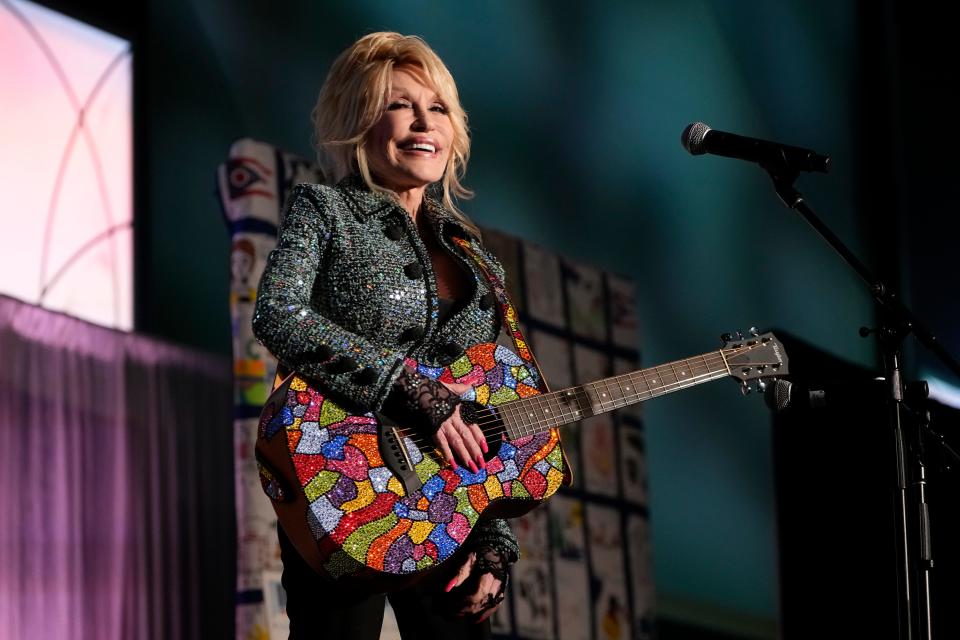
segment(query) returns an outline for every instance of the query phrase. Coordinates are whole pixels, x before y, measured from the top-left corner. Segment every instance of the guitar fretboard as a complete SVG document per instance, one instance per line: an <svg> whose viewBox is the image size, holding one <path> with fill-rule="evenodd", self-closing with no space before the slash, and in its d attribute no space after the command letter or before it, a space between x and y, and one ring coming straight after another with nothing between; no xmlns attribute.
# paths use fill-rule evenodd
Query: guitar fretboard
<svg viewBox="0 0 960 640"><path fill-rule="evenodd" d="M686 388L724 377L731 373L722 350L649 368L610 377L586 384L510 402L497 407L504 424L509 438L513 439L541 432L548 429L594 416Z"/></svg>

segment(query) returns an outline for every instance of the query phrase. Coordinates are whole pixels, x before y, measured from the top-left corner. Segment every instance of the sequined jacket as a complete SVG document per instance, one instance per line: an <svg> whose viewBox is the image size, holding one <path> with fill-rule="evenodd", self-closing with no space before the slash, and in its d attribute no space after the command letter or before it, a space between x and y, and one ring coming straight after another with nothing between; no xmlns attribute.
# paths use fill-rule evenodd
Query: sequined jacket
<svg viewBox="0 0 960 640"><path fill-rule="evenodd" d="M430 366L446 366L462 355L468 345L495 341L500 329L500 316L493 293L476 263L449 239L453 234L469 239L473 248L484 256L500 278L505 277L501 266L438 200L426 195L424 211L442 246L473 274L470 294L443 323L438 323L439 297L431 259L409 214L393 198L370 191L359 177L352 176L333 186L300 183L291 191L280 228L278 242L269 257L261 279L253 321L254 336L283 364L319 382L332 396L366 411L378 411L408 357ZM495 519L478 527L476 539L494 538L517 557L516 539L504 521Z"/></svg>

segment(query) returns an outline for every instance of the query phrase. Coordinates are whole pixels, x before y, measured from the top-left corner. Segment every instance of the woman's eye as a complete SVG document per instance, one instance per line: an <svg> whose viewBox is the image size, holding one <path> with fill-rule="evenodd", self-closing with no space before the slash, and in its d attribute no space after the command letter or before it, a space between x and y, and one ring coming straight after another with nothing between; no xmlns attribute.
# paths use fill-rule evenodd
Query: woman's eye
<svg viewBox="0 0 960 640"><path fill-rule="evenodd" d="M448 113L448 109L444 105L438 104L436 104L431 107L431 110L436 112L439 113L446 114Z"/></svg>
<svg viewBox="0 0 960 640"><path fill-rule="evenodd" d="M396 101L388 104L388 110L395 110L403 108L409 107L409 103L402 101Z"/></svg>

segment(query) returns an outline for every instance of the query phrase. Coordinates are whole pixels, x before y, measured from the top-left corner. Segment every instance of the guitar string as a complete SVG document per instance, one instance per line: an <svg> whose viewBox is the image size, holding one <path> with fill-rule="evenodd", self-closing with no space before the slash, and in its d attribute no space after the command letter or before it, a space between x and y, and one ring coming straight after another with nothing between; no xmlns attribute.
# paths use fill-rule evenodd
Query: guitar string
<svg viewBox="0 0 960 640"><path fill-rule="evenodd" d="M725 366L720 370L689 377L683 369L678 376L674 364L689 363L697 358L701 359L708 371L711 363L716 364L724 360L718 353L709 360L703 355L672 363L666 363L650 369L626 373L572 388L582 394L587 406L593 409L590 399L585 392L587 387L595 387L600 384L604 384L609 392L611 382L615 380L618 385L623 378L642 377L649 390L629 395L624 394L621 407L616 406L618 399L598 400L599 410L594 415L635 403L645 395L649 395L643 400L655 397L658 392L666 393L699 383L701 378L712 376L722 377L727 375ZM578 409L565 414L562 412L557 416L538 418L529 421L522 417L517 404L528 401L535 402L542 408L545 402L563 394L570 395L570 388L547 394L540 394L519 400L511 401L495 409L506 414L508 419L512 418L516 421L513 427L523 435L528 435L542 431L544 425L550 424L556 420L561 424L560 420L574 421L569 418L579 419L584 412ZM653 373L669 365L674 375L675 381L660 385L654 390L644 372ZM493 429L481 430L485 433L496 433L503 419L495 415L490 418L480 420L476 424L481 427L496 425ZM425 444L423 438L412 437L414 441L421 445ZM730 349L731 353L743 352L745 349ZM538 427L534 431L526 432L528 427ZM652 380L656 384L656 377Z"/></svg>
<svg viewBox="0 0 960 640"><path fill-rule="evenodd" d="M721 370L690 377L676 382L668 383L659 387L634 395L631 400L617 407L617 400L598 401L599 410L591 413L576 409L568 413L562 413L549 419L528 421L524 421L515 400L495 409L504 411L509 419L516 420L513 425L504 425L504 431L514 430L516 435L507 434L513 439L539 433L549 429L548 425L558 426L594 416L635 403L642 396L646 395L645 400L677 390L711 380L726 377L726 373ZM500 424L505 421L498 418L482 421L483 426L494 424L493 428L481 429L485 436L500 432ZM432 440L427 440L422 437L411 435L404 429L406 437L419 447L432 446ZM589 397L583 387L573 387L572 392L573 396L582 395L582 401L593 411ZM536 396L524 400L530 400L541 397Z"/></svg>
<svg viewBox="0 0 960 640"><path fill-rule="evenodd" d="M768 344L761 342L754 345L750 345L736 349L721 350L710 354L710 359L704 354L676 362L671 362L648 369L634 371L563 390L546 394L541 394L509 402L495 409L516 421L514 425L507 426L504 420L495 415L475 422L484 435L497 433L502 423L506 430L512 426L522 437L543 431L544 425L551 424L555 419L559 425L585 418L583 408L568 413L543 419L534 418L531 422L523 418L518 405L528 401L535 402L542 408L544 402L564 394L569 395L572 388L582 395L587 407L594 409L585 388L602 384L606 385L609 393L609 382L615 379L619 385L621 379L640 377L648 387L647 391L632 394L628 399L625 395L620 407L615 406L618 400L598 401L599 409L594 415L656 397L658 392L662 395L689 386L700 383L700 378L712 376L723 377L727 375L727 363L723 355L734 355L754 350ZM678 376L674 365L688 363L699 358L709 371L710 366L723 363L723 369L690 377L684 369ZM647 373L656 373L668 365L676 381L660 385L654 389L647 378ZM432 440L407 435L419 447L431 444ZM531 427L536 427L531 432L526 430Z"/></svg>
<svg viewBox="0 0 960 640"><path fill-rule="evenodd" d="M578 398L588 410L575 409L571 412L541 419L535 418L530 421L525 420L514 426L521 436L531 435L542 431L550 425L556 426L599 415L608 411L625 407L635 403L639 400L646 400L688 386L692 386L701 382L726 376L726 372L716 371L689 377L656 388L626 396L621 400L614 398L607 400L598 399L595 403L591 401L591 397L587 392L586 386L596 386L602 383L609 393L610 387L609 379L573 388L573 392L566 395Z"/></svg>

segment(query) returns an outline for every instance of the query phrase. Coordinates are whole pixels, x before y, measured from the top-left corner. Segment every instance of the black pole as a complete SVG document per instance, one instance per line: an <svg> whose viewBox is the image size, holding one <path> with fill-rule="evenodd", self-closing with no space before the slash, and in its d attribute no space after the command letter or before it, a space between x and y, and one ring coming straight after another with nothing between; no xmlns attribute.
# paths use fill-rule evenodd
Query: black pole
<svg viewBox="0 0 960 640"><path fill-rule="evenodd" d="M900 639L911 640L915 637L923 637L914 635L914 616L915 590L912 578L910 529L908 520L909 504L909 483L907 458L908 454L906 445L901 412L902 408L903 391L899 367L899 349L897 345L884 355L885 367L890 385L890 417L895 446L896 489L894 494L895 534L895 542L897 565L898 611ZM881 337L881 345L886 341Z"/></svg>
<svg viewBox="0 0 960 640"><path fill-rule="evenodd" d="M923 454L923 433L928 427L915 422L911 428L905 419L904 392L905 387L900 368L902 344L905 337L912 333L949 368L960 377L960 365L902 303L893 291L872 275L866 267L816 215L793 185L799 174L783 166L765 166L773 181L776 192L787 207L797 211L866 283L876 302L886 311L882 326L860 334L876 333L884 358L885 379L889 382L888 404L890 425L895 442L895 458L896 486L894 497L896 536L899 637L903 640L931 640L932 622L929 572L933 565L929 526L929 513L926 501L926 469Z"/></svg>

